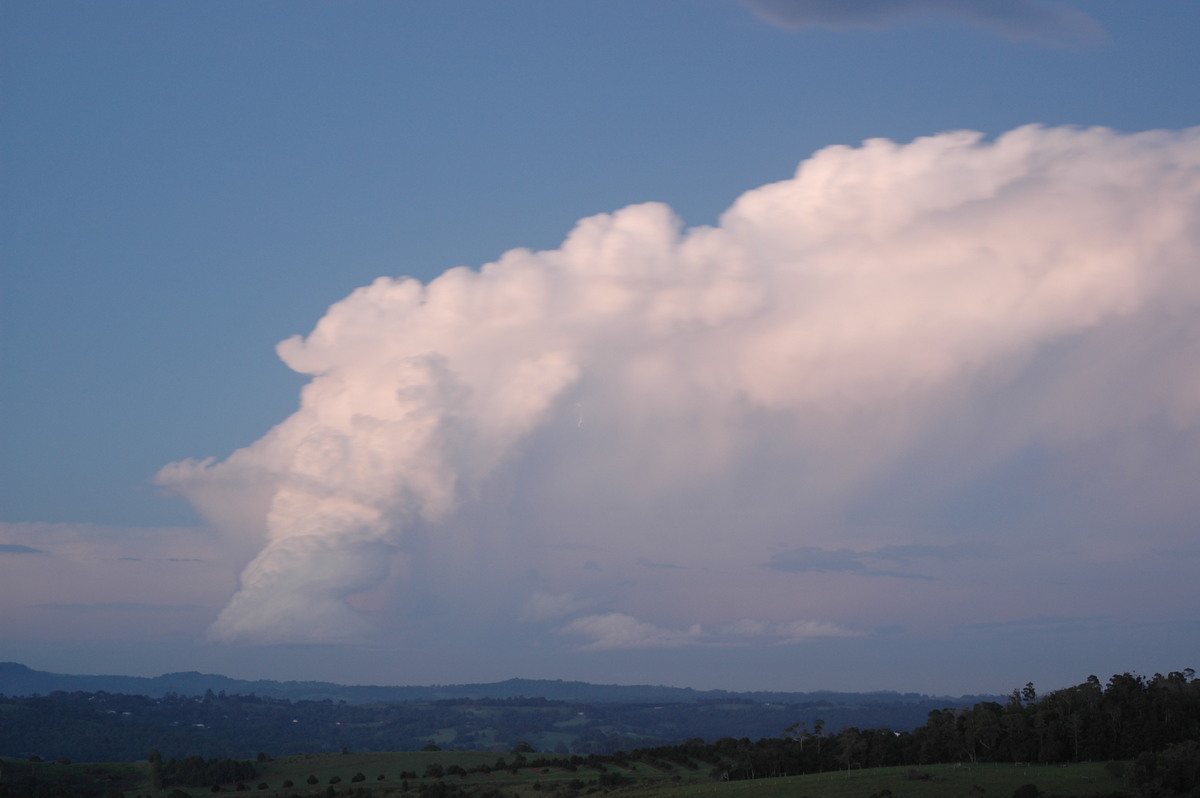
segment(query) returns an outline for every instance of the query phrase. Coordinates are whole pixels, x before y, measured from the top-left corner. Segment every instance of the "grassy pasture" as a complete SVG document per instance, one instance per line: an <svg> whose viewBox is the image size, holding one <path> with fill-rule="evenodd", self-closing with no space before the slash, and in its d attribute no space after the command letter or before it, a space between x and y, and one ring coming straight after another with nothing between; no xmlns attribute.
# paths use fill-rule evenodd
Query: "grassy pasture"
<svg viewBox="0 0 1200 798"><path fill-rule="evenodd" d="M692 782L680 787L650 787L622 793L641 798L655 798L659 796L717 798L868 798L889 789L893 798L969 798L974 794L986 798L1010 798L1019 786L1032 783L1045 795L1078 796L1106 795L1122 789L1122 783L1107 773L1102 762L1064 766L1015 766L1011 764L948 765L884 768L736 782ZM906 775L911 768L934 776L931 780L909 780Z"/></svg>
<svg viewBox="0 0 1200 798"><path fill-rule="evenodd" d="M1107 773L1103 762L1054 766L994 764L880 768L747 781L714 782L709 779L709 768L661 770L643 762L624 768L607 764L605 774L619 774L638 781L617 787L599 788L597 782L601 772L581 766L575 771L551 767L546 769L521 768L517 773L501 772L444 777L442 781L471 790L498 789L510 796L552 798L556 793L569 794L571 782L581 782L580 796L607 794L637 798L862 798L871 798L890 790L891 798L1010 798L1019 786L1032 783L1046 796L1093 796L1122 791L1122 783ZM431 763L467 769L482 764L492 765L501 757L511 764L512 753L427 751L303 755L282 757L258 764L260 775L247 785L247 795L277 798L294 795L324 797L333 777L341 777L333 788L341 795L363 787L376 796L401 795L401 771L416 772L418 779L408 779L412 794L421 785L439 780L421 777ZM110 789L124 789L126 795L163 795L150 789L147 764L84 763L71 765L37 764L37 777L77 789L94 790L104 784ZM28 769L30 764L5 761L5 781ZM185 786L181 789L197 798L211 794L207 786ZM931 776L927 779L912 779L907 776L912 769ZM350 781L360 771L367 778L361 782ZM318 780L313 786L306 783L310 774ZM256 788L260 782L269 785L264 791ZM234 785L224 785L222 792L232 791ZM293 787L283 788L284 781L292 781Z"/></svg>
<svg viewBox="0 0 1200 798"><path fill-rule="evenodd" d="M639 798L696 796L702 798L868 798L888 790L894 798L1009 798L1020 785L1033 783L1046 795L1081 797L1108 794L1122 789L1121 783L1106 772L1103 763L1074 764L1065 766L1016 766L1009 764L941 765L845 771L753 781L714 782L709 779L706 765L695 771L680 769L664 771L639 763L627 769L608 764L606 773L619 773L639 782L604 791ZM415 772L419 779L409 781L413 788L436 780L420 778L429 764L458 765L465 769L481 764L493 765L500 756L510 763L514 755L494 752L437 752L321 754L284 757L260 764L260 780L271 788L258 795L324 793L334 775L342 778L335 788L339 791L364 786L377 795L398 794L401 771ZM541 771L526 767L513 774L506 772L444 777L446 782L467 787L492 787L523 798L548 795L576 780L594 788L600 772L582 766L575 772L553 767ZM930 775L929 779L909 779L912 769ZM352 783L350 778L359 771L367 777L364 782ZM317 776L318 784L310 786L306 781L309 775ZM295 785L284 792L281 784L288 779Z"/></svg>

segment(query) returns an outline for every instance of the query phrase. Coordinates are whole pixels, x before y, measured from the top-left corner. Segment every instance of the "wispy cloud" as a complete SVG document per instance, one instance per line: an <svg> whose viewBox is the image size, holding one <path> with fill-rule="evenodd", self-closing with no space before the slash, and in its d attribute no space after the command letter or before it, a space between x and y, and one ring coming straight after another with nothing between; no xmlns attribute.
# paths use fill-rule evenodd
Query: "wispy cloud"
<svg viewBox="0 0 1200 798"><path fill-rule="evenodd" d="M903 571L878 567L879 562L907 563L913 560L951 560L973 555L976 549L960 544L942 546L926 545L887 545L873 550L857 551L845 548L832 550L811 546L798 547L775 553L764 566L772 569L791 573L813 572L818 573L850 573L863 576L876 576L934 581L934 577L911 571Z"/></svg>
<svg viewBox="0 0 1200 798"><path fill-rule="evenodd" d="M940 17L990 29L1008 38L1022 40L1046 40L1073 43L1097 42L1105 38L1104 30L1095 18L1066 3L1052 0L852 0L738 0L762 19L778 26L796 29L811 27L842 29L858 28L879 29L905 20Z"/></svg>
<svg viewBox="0 0 1200 798"><path fill-rule="evenodd" d="M211 612L210 608L189 604L159 604L136 602L100 602L98 603L46 603L31 605L37 609L77 613L104 612L143 613L178 612Z"/></svg>
<svg viewBox="0 0 1200 798"><path fill-rule="evenodd" d="M0 543L0 554L44 554L48 553L43 550L20 544L16 544Z"/></svg>
<svg viewBox="0 0 1200 798"><path fill-rule="evenodd" d="M1073 631L1083 628L1094 629L1110 626L1114 620L1112 616L1101 615L1099 616L1033 616L1010 620L959 625L957 628L964 630L991 632L1001 630L1040 632L1050 632Z"/></svg>
<svg viewBox="0 0 1200 798"><path fill-rule="evenodd" d="M595 600L582 599L569 592L553 594L538 590L533 593L525 603L521 613L522 620L533 623L556 620L572 615L593 607Z"/></svg>
<svg viewBox="0 0 1200 798"><path fill-rule="evenodd" d="M643 559L639 559L638 564L645 568L664 569L680 569L683 567L678 565L669 563L653 562Z"/></svg>

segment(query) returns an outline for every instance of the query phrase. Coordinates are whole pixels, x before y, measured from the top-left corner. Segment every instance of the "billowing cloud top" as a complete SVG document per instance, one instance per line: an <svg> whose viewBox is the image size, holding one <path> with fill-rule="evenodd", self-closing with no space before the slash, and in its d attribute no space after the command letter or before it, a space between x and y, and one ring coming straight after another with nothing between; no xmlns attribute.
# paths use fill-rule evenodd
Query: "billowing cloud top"
<svg viewBox="0 0 1200 798"><path fill-rule="evenodd" d="M1095 473L1096 455L1160 435L1196 442L1200 408L1200 130L1135 133L1030 126L988 142L974 132L950 132L902 144L881 140L824 149L802 163L793 178L748 191L713 226L684 229L668 208L652 202L581 220L558 250L514 250L477 270L456 267L429 283L383 277L333 305L311 333L279 344L287 365L311 377L296 413L227 461L172 463L158 475L250 551L240 587L212 629L220 640L346 640L410 626L446 604L482 605L591 648L733 644L756 636L775 643L854 634L863 617L808 601L796 585L827 573L925 589L935 577L906 563L950 560L962 532L944 508L1006 485L1004 465L1026 457L1081 478L1044 500L1044 520L1022 532L1045 545L1048 526L1088 530L1098 545L1124 545L1102 521L1112 508L1080 497L1127 489L1126 509L1153 505L1158 518L1195 517L1196 499L1171 476L1197 447L1179 447L1166 465Z"/></svg>

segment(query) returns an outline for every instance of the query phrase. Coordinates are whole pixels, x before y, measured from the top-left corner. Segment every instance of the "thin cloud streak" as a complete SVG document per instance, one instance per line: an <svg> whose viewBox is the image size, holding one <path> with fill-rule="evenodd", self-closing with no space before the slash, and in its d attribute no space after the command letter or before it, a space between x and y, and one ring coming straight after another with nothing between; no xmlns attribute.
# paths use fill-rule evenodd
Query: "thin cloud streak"
<svg viewBox="0 0 1200 798"><path fill-rule="evenodd" d="M856 552L848 549L828 550L817 547L799 547L774 554L765 566L777 570L792 573L814 572L819 573L839 572L865 576L877 576L934 581L934 577L918 573L904 572L873 568L867 563L881 557L871 552Z"/></svg>
<svg viewBox="0 0 1200 798"><path fill-rule="evenodd" d="M46 603L31 605L36 609L83 613L116 611L137 613L148 612L152 613L165 612L171 613L183 611L188 612L206 612L211 609L197 605L177 604L157 604L138 602L103 602L101 603Z"/></svg>
<svg viewBox="0 0 1200 798"><path fill-rule="evenodd" d="M47 553L43 550L20 544L0 544L0 554L44 554Z"/></svg>
<svg viewBox="0 0 1200 798"><path fill-rule="evenodd" d="M777 26L794 29L817 27L837 29L877 29L912 19L941 17L989 29L1011 39L1054 41L1077 44L1099 42L1107 38L1102 26L1095 18L1066 3L1043 0L860 0L853 2L838 0L738 0L762 19Z"/></svg>

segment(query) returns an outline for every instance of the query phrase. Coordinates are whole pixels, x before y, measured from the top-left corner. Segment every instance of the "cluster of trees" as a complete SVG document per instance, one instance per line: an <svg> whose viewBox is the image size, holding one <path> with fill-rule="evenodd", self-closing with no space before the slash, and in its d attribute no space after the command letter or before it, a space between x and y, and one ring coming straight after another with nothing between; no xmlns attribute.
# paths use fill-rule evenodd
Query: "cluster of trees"
<svg viewBox="0 0 1200 798"><path fill-rule="evenodd" d="M1055 691L1039 698L1032 684L1012 694L1005 705L989 701L964 710L931 713L928 724L913 733L920 757L928 761L965 760L1050 762L1133 758L1145 750L1158 751L1171 743L1200 738L1200 683L1192 669L1146 678L1128 673L1112 676L1104 687L1094 675L1079 685Z"/></svg>
<svg viewBox="0 0 1200 798"><path fill-rule="evenodd" d="M1052 763L1078 761L1135 760L1133 783L1196 784L1200 773L1200 681L1191 669L1148 678L1127 673L1113 676L1104 687L1094 675L1081 684L1039 696L1031 683L1013 693L1005 704L984 701L971 707L930 711L927 723L909 733L851 727L826 735L821 720L791 725L779 738L757 740L724 738L708 745L696 739L674 749L659 749L659 758L690 758L711 764L714 778L742 779L860 768L952 762L1011 762Z"/></svg>
<svg viewBox="0 0 1200 798"><path fill-rule="evenodd" d="M205 759L197 754L180 759L172 758L165 761L158 749L152 749L148 755L148 759L151 781L156 788L175 785L212 785L249 782L259 774L254 762L248 760L224 758Z"/></svg>

